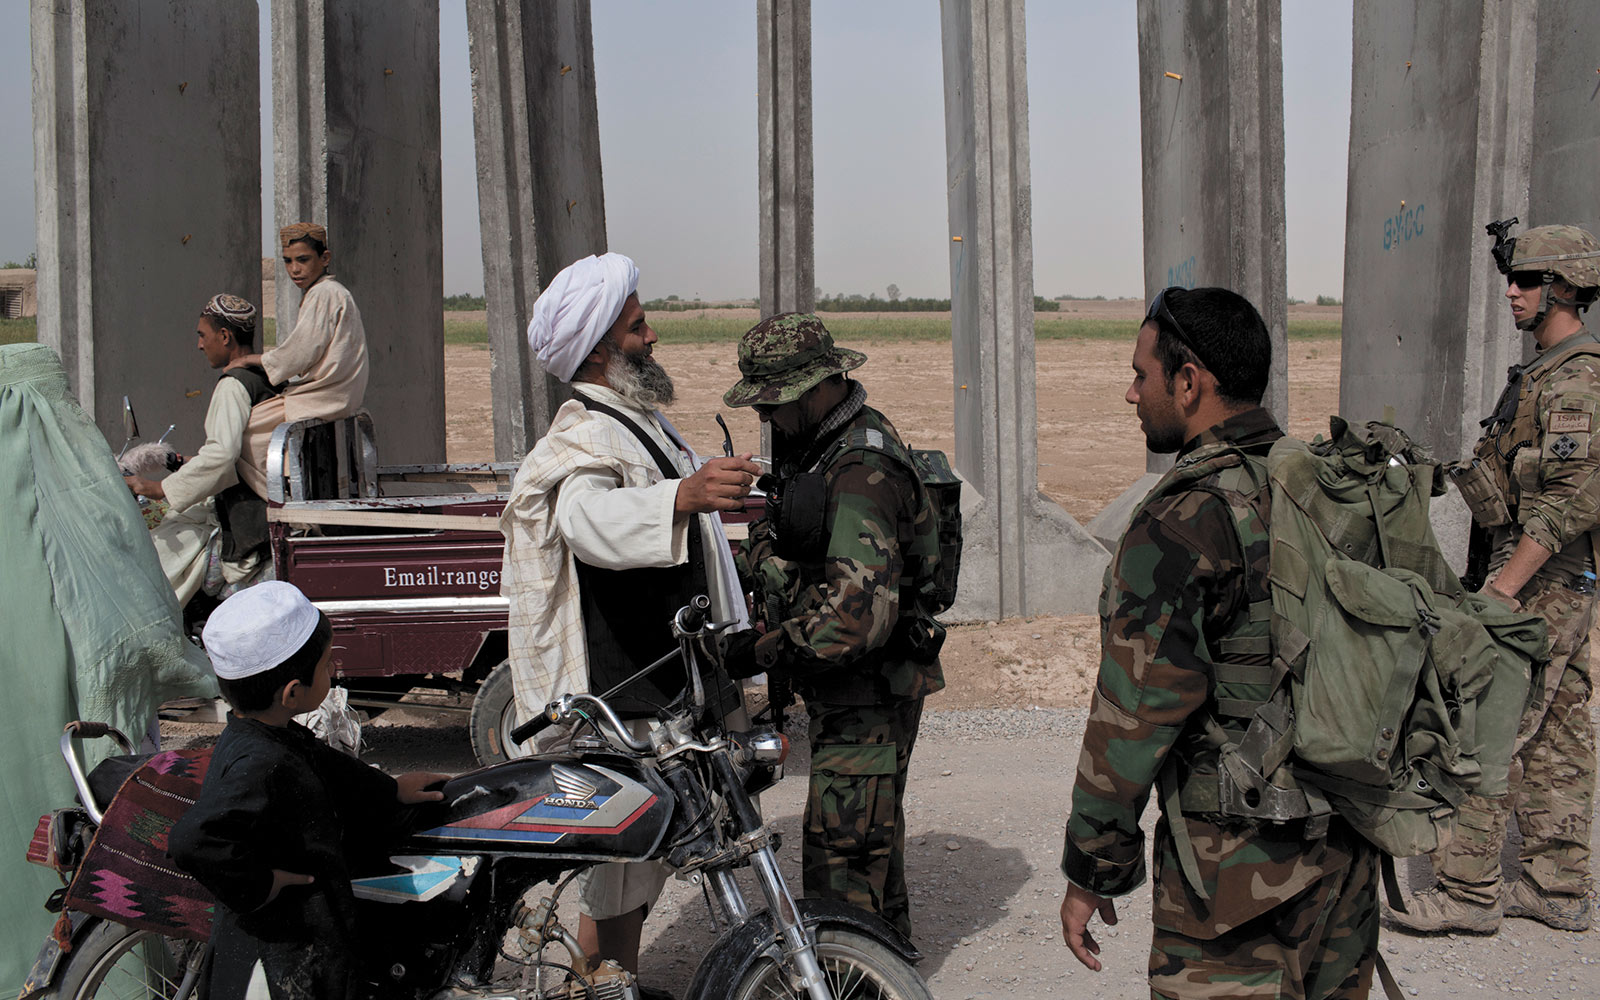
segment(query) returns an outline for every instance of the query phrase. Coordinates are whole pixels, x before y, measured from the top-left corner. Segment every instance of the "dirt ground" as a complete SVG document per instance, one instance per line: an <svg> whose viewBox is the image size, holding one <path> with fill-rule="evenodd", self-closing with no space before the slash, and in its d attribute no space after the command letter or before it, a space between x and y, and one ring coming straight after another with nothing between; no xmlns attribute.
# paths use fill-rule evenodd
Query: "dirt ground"
<svg viewBox="0 0 1600 1000"><path fill-rule="evenodd" d="M1097 622L1082 614L954 627L944 652L948 689L931 699L912 765L907 805L907 870L922 974L941 1000L976 998L1106 997L1132 1000L1149 996L1145 976L1150 930L1149 888L1119 901L1120 925L1099 930L1106 972L1093 975L1073 961L1060 939L1058 910L1064 882L1057 869L1079 743L1098 658ZM1085 522L1144 471L1144 450L1132 410L1121 399L1128 380L1128 343L1045 341L1037 344L1040 486L1076 518ZM1600 953L1591 934L1566 934L1514 919L1493 938L1415 938L1385 930L1379 946L1408 996L1432 1000L1469 996L1600 997ZM952 450L949 352L931 344L859 345L872 359L859 373L873 403L891 416L909 441ZM646 981L683 996L697 964L715 939L699 888L672 880L646 926L640 969ZM393 710L366 727L367 759L393 772L415 769L462 771L473 766L463 717ZM658 356L679 383L681 400L670 414L691 440L714 452L722 436L713 421L722 391L738 376L730 348L663 344ZM447 348L448 447L451 461L492 458L488 351L471 347ZM1319 340L1291 343L1291 433L1310 437L1337 408L1339 342ZM762 796L763 813L783 837L780 859L792 887L799 888L799 829L809 763L800 716L790 715L791 776ZM740 450L758 447L757 425L748 410L726 414ZM1138 303L1063 303L1067 307L1137 319ZM166 737L178 741L214 738L216 726L166 724ZM1415 861L1406 870L1414 890L1428 877ZM562 916L576 919L569 900Z"/></svg>
<svg viewBox="0 0 1600 1000"><path fill-rule="evenodd" d="M1132 341L1094 340L1044 340L1036 343L1039 481L1041 490L1083 524L1144 473L1145 449L1132 408L1122 400L1129 383ZM853 374L867 387L870 404L887 414L908 443L954 453L953 409L952 358L947 345L923 343L842 343L867 353L870 361ZM666 412L688 440L704 452L717 453L724 438L713 417L720 411L730 427L736 451L759 451L759 425L751 409L725 409L720 396L738 379L737 358L732 345L661 343L656 344L656 356L678 385L679 402ZM483 346L453 345L446 347L446 410L447 454L449 461L486 461L494 457L488 350ZM1338 409L1339 340L1296 340L1289 344L1290 433L1307 437L1326 429L1326 417ZM1064 302L1064 310L1129 319L1131 337L1141 309L1137 302L1119 300L1110 302ZM1296 314L1338 317L1339 307L1295 307ZM721 316L757 318L755 310L717 310Z"/></svg>
<svg viewBox="0 0 1600 1000"><path fill-rule="evenodd" d="M908 866L923 974L940 998L1144 997L1150 907L1147 889L1121 902L1121 926L1102 930L1106 973L1092 975L1074 962L1060 941L1058 910L1063 882L1056 870L1082 723L1098 661L1097 621L1081 614L954 627L943 658L950 686L927 705L931 715L913 762ZM1067 340L1036 343L1039 477L1041 490L1081 523L1090 519L1144 472L1145 453L1135 417L1122 398L1128 384L1131 342ZM1590 935L1563 934L1517 919L1494 938L1415 938L1385 931L1381 947L1409 997L1475 996L1600 997L1600 956ZM953 451L951 355L940 344L844 344L868 352L870 362L856 373L880 408L914 445ZM722 436L712 417L723 411L738 451L758 449L758 424L749 410L725 411L719 397L738 377L734 351L727 345L661 344L656 355L678 383L680 400L668 413L689 440L714 453ZM642 972L680 995L712 937L698 889L672 881L647 929ZM488 351L482 347L447 348L447 442L452 462L492 458ZM1290 433L1307 438L1326 429L1326 416L1338 409L1339 341L1326 339L1290 343ZM433 759L417 749L432 743L440 753L463 754L460 729L391 712L371 732L380 759L391 746L397 761ZM797 776L763 795L764 812L786 837L780 859L798 886L798 822L806 784ZM1063 302L1065 311L1137 321L1141 304L1126 302ZM803 776L808 765L802 738L790 773ZM1339 308L1295 307L1298 314L1338 317ZM1413 863L1411 883L1418 887L1427 874Z"/></svg>
<svg viewBox="0 0 1600 1000"><path fill-rule="evenodd" d="M1144 473L1146 452L1132 407L1122 400L1130 379L1131 341L1046 340L1036 343L1039 478L1041 491L1084 524ZM1070 707L1088 704L1098 655L1097 626L1092 616L1067 616L954 628L947 646L946 666L960 678L942 698L945 708L1012 707ZM952 357L944 344L914 343L844 343L867 353L870 361L853 374L867 387L869 402L889 416L908 443L954 454ZM728 410L720 395L738 379L736 352L729 345L683 344L658 342L655 355L677 383L679 400L667 413L689 441L705 452L718 452L723 434L713 418L720 411L730 427L736 451L759 450L759 423L750 409ZM447 455L450 461L486 461L494 458L488 348L452 345L446 348ZM1307 438L1326 429L1327 415L1338 411L1339 340L1317 339L1290 342L1290 433ZM1136 300L1063 302L1063 311L1127 319L1134 331L1143 307ZM1294 315L1338 318L1339 307L1296 306ZM759 318L755 310L716 310L715 316L746 316L752 324Z"/></svg>

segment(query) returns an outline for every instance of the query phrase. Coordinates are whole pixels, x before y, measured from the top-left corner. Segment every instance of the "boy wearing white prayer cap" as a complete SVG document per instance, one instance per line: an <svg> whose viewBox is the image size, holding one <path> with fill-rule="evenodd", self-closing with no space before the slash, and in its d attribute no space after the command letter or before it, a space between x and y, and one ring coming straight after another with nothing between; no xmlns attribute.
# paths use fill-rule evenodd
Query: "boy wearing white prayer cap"
<svg viewBox="0 0 1600 1000"><path fill-rule="evenodd" d="M395 778L323 744L292 717L319 707L331 684L332 625L292 584L269 580L231 596L212 613L202 635L221 689L233 710L214 752L198 800L170 830L169 851L177 866L195 877L218 901L211 939L214 947L211 997L244 997L253 979L264 978L273 996L339 998L352 995L356 987L354 905L345 847L385 837L399 816L399 806L441 800L443 793L426 787L449 776L418 771Z"/></svg>
<svg viewBox="0 0 1600 1000"><path fill-rule="evenodd" d="M510 602L509 659L520 717L529 719L562 693L606 691L673 647L668 620L698 592L711 597L713 620L746 619L745 604L718 512L741 509L760 470L747 455L700 460L660 410L674 400L673 382L652 354L657 338L636 295L640 271L628 257L609 252L577 261L552 278L536 302L527 333L530 348L547 372L573 387L575 398L562 405L519 469L500 523L506 542L501 591ZM593 868L580 879L579 941L592 958L610 958L635 973L643 921L667 874L661 864L610 864ZM684 689L683 667L676 664L624 689L610 704L641 726ZM744 709L738 687L710 681L707 704L726 715Z"/></svg>

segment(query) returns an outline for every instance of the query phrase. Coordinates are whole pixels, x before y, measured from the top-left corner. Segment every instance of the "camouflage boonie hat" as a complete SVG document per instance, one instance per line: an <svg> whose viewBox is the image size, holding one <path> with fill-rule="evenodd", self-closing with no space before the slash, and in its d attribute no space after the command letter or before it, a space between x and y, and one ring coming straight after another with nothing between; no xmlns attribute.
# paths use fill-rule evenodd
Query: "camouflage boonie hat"
<svg viewBox="0 0 1600 1000"><path fill-rule="evenodd" d="M775 405L792 402L829 376L853 370L866 362L866 354L836 346L819 318L813 314L785 313L767 318L745 333L739 342L739 365L743 378L724 394L724 403L731 407L760 404Z"/></svg>
<svg viewBox="0 0 1600 1000"><path fill-rule="evenodd" d="M1553 225L1532 228L1516 236L1510 267L1515 271L1523 270L1549 272L1566 281L1575 288L1600 288L1600 241L1583 229L1567 225Z"/></svg>

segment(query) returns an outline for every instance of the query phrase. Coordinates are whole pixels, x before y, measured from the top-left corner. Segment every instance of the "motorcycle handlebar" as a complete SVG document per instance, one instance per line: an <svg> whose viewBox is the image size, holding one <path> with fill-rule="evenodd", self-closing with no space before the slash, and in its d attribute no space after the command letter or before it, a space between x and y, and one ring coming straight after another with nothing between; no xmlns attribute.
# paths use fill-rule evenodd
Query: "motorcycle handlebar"
<svg viewBox="0 0 1600 1000"><path fill-rule="evenodd" d="M705 631L719 631L734 622L707 623L711 604L709 597L702 594L694 597L676 613L671 624L681 647L667 654L601 696L586 694L569 694L548 704L538 716L512 729L507 738L514 743L522 744L551 726L584 715L574 712L575 705L581 701L595 709L603 728L612 741L638 751L649 750L648 742L635 740L604 700L673 658L682 656L686 667L693 667L690 639ZM691 669L695 711L704 704L698 671Z"/></svg>
<svg viewBox="0 0 1600 1000"><path fill-rule="evenodd" d="M603 699L587 694L569 694L549 704L539 716L519 726L510 733L510 739L520 744L552 725L576 719L586 719L594 723L614 745L640 752L649 751L650 743L632 738L626 726Z"/></svg>
<svg viewBox="0 0 1600 1000"><path fill-rule="evenodd" d="M520 725L511 731L509 735L510 740L518 744L522 744L555 723L546 712Z"/></svg>
<svg viewBox="0 0 1600 1000"><path fill-rule="evenodd" d="M674 622L679 634L690 635L700 632L705 626L710 608L710 601L708 596L701 594L693 597L688 604L677 612Z"/></svg>

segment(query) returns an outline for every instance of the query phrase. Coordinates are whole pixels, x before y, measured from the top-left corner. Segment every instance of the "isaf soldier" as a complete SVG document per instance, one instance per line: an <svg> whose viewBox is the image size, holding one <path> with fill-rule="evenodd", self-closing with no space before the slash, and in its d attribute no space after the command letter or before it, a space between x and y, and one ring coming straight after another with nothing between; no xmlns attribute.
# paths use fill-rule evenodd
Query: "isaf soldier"
<svg viewBox="0 0 1600 1000"><path fill-rule="evenodd" d="M742 565L768 629L758 641L750 631L731 637L721 657L731 677L748 677L763 671L793 683L808 707L812 770L804 819L803 882L806 895L839 899L880 914L908 937L911 929L904 871L906 775L925 698L945 685L937 654L944 634L918 597L939 566L935 515L905 446L887 417L866 404L866 389L844 375L867 361L863 353L838 347L815 315L781 314L763 321L744 335L738 348L742 379L723 396L729 406L753 406L772 432L775 478L762 480L769 487L768 516L754 525Z"/></svg>
<svg viewBox="0 0 1600 1000"><path fill-rule="evenodd" d="M1424 932L1494 933L1505 916L1533 918L1559 930L1583 931L1590 925L1590 837L1595 793L1596 751L1588 704L1592 688L1588 638L1595 614L1595 556L1600 524L1600 343L1581 318L1600 290L1600 245L1590 233L1572 226L1543 226L1506 238L1511 222L1492 226L1495 262L1508 279L1506 296L1516 328L1533 335L1538 354L1530 364L1512 367L1509 382L1470 460L1453 469L1488 554L1486 593L1515 608L1538 612L1548 624L1551 647L1542 689L1520 725L1507 795L1495 801L1472 796L1461 806L1453 842L1433 858L1438 883L1389 917L1401 928ZM1508 816L1515 813L1522 836L1521 880L1505 888L1499 860Z"/></svg>
<svg viewBox="0 0 1600 1000"><path fill-rule="evenodd" d="M1335 815L1323 836L1309 837L1305 819L1274 823L1225 818L1192 803L1185 789L1216 785L1217 743L1207 736L1218 714L1218 663L1265 669L1270 662L1268 494L1264 466L1267 453L1283 433L1260 404L1268 379L1272 349L1266 326L1251 303L1227 289L1167 289L1155 297L1137 336L1127 401L1135 406L1150 450L1178 454L1176 466L1135 512L1108 569L1101 605L1102 659L1078 766L1061 867L1070 883L1060 911L1065 942L1082 964L1098 972L1100 947L1087 927L1095 912L1108 924L1116 923L1115 898L1134 891L1147 877L1140 816L1154 786L1161 785L1162 814L1154 835L1154 925L1149 974L1152 996L1177 998L1245 995L1293 998L1364 997L1370 988L1378 930L1378 856L1363 838ZM1192 853L1196 887L1183 872L1183 852Z"/></svg>

